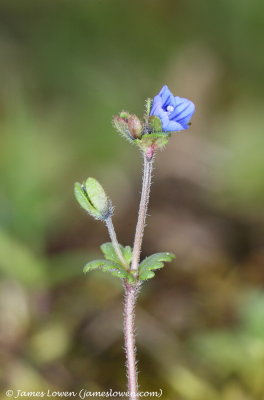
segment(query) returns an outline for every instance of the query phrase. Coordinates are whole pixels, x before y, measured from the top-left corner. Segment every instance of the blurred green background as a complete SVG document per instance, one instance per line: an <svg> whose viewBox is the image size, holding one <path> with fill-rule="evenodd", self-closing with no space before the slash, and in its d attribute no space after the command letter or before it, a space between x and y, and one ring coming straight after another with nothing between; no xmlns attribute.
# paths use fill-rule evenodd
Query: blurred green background
<svg viewBox="0 0 264 400"><path fill-rule="evenodd" d="M137 151L115 133L111 125L112 115L124 109L142 115L145 98L154 96L165 83L175 94L193 100L197 108L190 131L175 134L166 150L157 156L147 229L145 235L143 257L157 251L174 251L177 256L175 262L158 272L156 278L146 283L139 299L137 314L137 334L140 389L152 391L163 388L163 400L264 400L264 251L263 244L264 156L263 112L264 66L264 3L260 0L245 1L237 0L136 0L132 2L117 0L30 0L0 0L0 168L1 180L0 203L0 369L2 399L6 389L41 390L124 390L126 386L122 331L122 287L118 280L99 272L82 275L83 264L99 255L99 245L109 239L105 227L87 216L77 205L73 196L73 182L92 176L100 180L116 207L114 220L120 243L132 244L140 191L141 158Z"/></svg>

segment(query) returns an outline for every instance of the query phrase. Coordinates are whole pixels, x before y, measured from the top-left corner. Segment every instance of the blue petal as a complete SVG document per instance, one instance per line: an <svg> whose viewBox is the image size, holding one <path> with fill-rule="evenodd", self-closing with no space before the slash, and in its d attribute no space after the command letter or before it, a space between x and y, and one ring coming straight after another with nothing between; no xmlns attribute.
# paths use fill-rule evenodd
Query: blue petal
<svg viewBox="0 0 264 400"><path fill-rule="evenodd" d="M194 110L194 104L189 100L184 98L176 97L175 96L176 106L176 107L174 111L170 114L170 118L178 120L179 119L185 117L185 115L189 114L193 114Z"/></svg>
<svg viewBox="0 0 264 400"><path fill-rule="evenodd" d="M167 85L164 85L160 92L159 92L158 96L160 96L162 100L162 108L165 109L170 105L173 105L171 106L175 107L175 99L173 95L169 89L168 89Z"/></svg>
<svg viewBox="0 0 264 400"><path fill-rule="evenodd" d="M169 119L169 117L168 113L164 111L162 110L163 109L159 110L158 114L156 114L160 119L162 123L162 129L164 132L168 132L179 131L185 129L181 124L176 121L173 121Z"/></svg>
<svg viewBox="0 0 264 400"><path fill-rule="evenodd" d="M192 117L193 113L191 113L187 115L183 118L179 119L177 119L177 123L178 122L183 125L188 127L188 124Z"/></svg>
<svg viewBox="0 0 264 400"><path fill-rule="evenodd" d="M150 113L150 115L157 115L157 114L162 108L162 101L158 94L157 96L154 97L151 110Z"/></svg>
<svg viewBox="0 0 264 400"><path fill-rule="evenodd" d="M156 114L154 114L158 117L159 117L162 122L162 126L164 127L164 123L165 124L169 123L169 119L167 111L166 113L161 107L160 109L158 109Z"/></svg>
<svg viewBox="0 0 264 400"><path fill-rule="evenodd" d="M188 124L195 110L195 107L193 103L192 103L185 112L180 115L180 119L179 117L176 118L177 122L178 122L184 126L186 126L185 130L186 129L188 128Z"/></svg>
<svg viewBox="0 0 264 400"><path fill-rule="evenodd" d="M175 121L171 121L171 119L164 127L163 125L163 130L166 132L171 132L180 131L186 129L185 127L184 127L179 123Z"/></svg>
<svg viewBox="0 0 264 400"><path fill-rule="evenodd" d="M167 85L164 85L158 94L158 96L159 96L163 99L164 94L166 98L168 94L172 94L171 93Z"/></svg>

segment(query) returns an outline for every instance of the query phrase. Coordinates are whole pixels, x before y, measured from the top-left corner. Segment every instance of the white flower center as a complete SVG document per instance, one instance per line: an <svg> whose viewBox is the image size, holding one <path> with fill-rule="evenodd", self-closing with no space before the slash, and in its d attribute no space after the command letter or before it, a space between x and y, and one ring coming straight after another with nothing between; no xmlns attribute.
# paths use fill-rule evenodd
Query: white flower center
<svg viewBox="0 0 264 400"><path fill-rule="evenodd" d="M169 105L169 107L168 105L166 109L168 113L172 113L170 112L174 111L174 107L171 105Z"/></svg>

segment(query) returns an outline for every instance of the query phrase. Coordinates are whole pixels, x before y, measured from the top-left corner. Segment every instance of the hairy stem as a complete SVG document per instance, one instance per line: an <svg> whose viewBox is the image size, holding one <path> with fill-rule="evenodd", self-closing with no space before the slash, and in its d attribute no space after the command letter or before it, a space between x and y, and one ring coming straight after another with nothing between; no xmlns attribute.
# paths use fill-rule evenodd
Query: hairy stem
<svg viewBox="0 0 264 400"><path fill-rule="evenodd" d="M115 251L121 263L128 268L127 264L124 258L119 245L116 235L114 227L112 222L112 218L110 217L105 220L106 225L108 229L109 235L113 245Z"/></svg>
<svg viewBox="0 0 264 400"><path fill-rule="evenodd" d="M135 308L138 292L140 287L140 283L135 284L131 284L124 282L125 294L124 317L124 331L125 343L126 361L128 384L128 390L130 394L129 400L137 400L138 398L137 394L138 388L136 362L135 328ZM134 271L135 276L137 275L144 230L147 212L151 182L151 177L153 166L153 153L146 153L144 156L144 162L143 177L141 197L137 224L136 229L131 266L131 271Z"/></svg>
<svg viewBox="0 0 264 400"><path fill-rule="evenodd" d="M153 166L153 154L150 158L147 154L144 154L144 160L143 179L141 197L139 209L138 219L136 229L134 243L132 260L131 265L131 270L135 272L135 275L137 275L138 267L139 262L144 230L149 200L151 181Z"/></svg>
<svg viewBox="0 0 264 400"><path fill-rule="evenodd" d="M136 361L135 333L135 306L138 292L139 288L139 285L124 283L125 293L124 316L124 328L125 348L126 358L127 376L128 382L129 400L138 400L137 392L138 390L137 376Z"/></svg>

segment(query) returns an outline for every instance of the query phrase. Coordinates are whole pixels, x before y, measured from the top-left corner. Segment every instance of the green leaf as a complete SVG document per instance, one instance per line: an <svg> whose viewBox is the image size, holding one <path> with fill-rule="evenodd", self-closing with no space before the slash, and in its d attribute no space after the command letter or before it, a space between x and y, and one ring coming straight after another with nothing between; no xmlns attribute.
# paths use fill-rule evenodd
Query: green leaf
<svg viewBox="0 0 264 400"><path fill-rule="evenodd" d="M155 273L151 271L162 268L164 266L164 262L168 262L173 260L176 256L172 253L164 252L162 253L157 253L152 255L148 257L140 263L139 268L139 279L142 280L146 280L151 278L155 276Z"/></svg>
<svg viewBox="0 0 264 400"><path fill-rule="evenodd" d="M132 248L129 246L124 246L126 247L122 247L121 250L125 259L129 265L130 261L131 263L132 257Z"/></svg>
<svg viewBox="0 0 264 400"><path fill-rule="evenodd" d="M141 280L145 280L153 278L155 275L155 273L151 271L145 271L141 273L140 272L139 279Z"/></svg>
<svg viewBox="0 0 264 400"><path fill-rule="evenodd" d="M85 265L83 269L84 273L86 273L92 270L102 267L106 262L107 261L103 259L101 260L94 260L89 262Z"/></svg>
<svg viewBox="0 0 264 400"><path fill-rule="evenodd" d="M132 275L131 275L129 271L125 270L125 268L120 264L111 260L107 260L104 259L100 260L95 260L90 262L85 265L83 270L86 273L93 270L100 268L102 271L106 272L110 272L113 276L121 278L125 278L129 280L130 280Z"/></svg>
<svg viewBox="0 0 264 400"><path fill-rule="evenodd" d="M108 243L105 243L100 246L101 250L103 253L106 260L108 260L119 263L120 261L118 257L115 252L114 248L111 242L106 242Z"/></svg>
<svg viewBox="0 0 264 400"><path fill-rule="evenodd" d="M118 257L115 252L114 248L111 242L108 242L101 245L101 249L104 255L107 260L113 261L117 263L120 263L120 261ZM132 250L130 246L125 246L125 247L119 244L120 248L121 251L127 264L129 264L132 258Z"/></svg>

